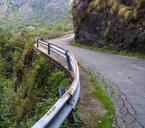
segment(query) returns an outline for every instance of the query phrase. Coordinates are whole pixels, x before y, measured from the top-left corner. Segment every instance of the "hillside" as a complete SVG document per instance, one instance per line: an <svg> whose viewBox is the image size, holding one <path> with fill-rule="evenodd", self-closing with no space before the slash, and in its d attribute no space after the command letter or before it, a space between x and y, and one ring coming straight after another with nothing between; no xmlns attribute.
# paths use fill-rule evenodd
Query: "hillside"
<svg viewBox="0 0 145 128"><path fill-rule="evenodd" d="M69 80L67 75L53 63L34 51L34 38L39 35L44 34L49 34L62 32L70 30L72 26L71 19L69 12L70 8L70 4L68 0L0 0L0 93L0 128L9 128L7 127L16 128L28 128L33 126L49 109L58 99L57 92L57 88L62 87L70 84L70 80Z"/></svg>
<svg viewBox="0 0 145 128"><path fill-rule="evenodd" d="M51 61L47 59L40 54L37 53L34 49L34 44L33 40L32 33L26 30L23 31L14 35L12 35L7 32L0 29L0 93L0 128L29 128L33 126L52 106L58 99L57 93L57 89L60 87L61 88L70 84L70 80L67 75L63 70L59 68Z"/></svg>
<svg viewBox="0 0 145 128"><path fill-rule="evenodd" d="M145 53L145 1L143 0L93 0L89 1L79 0L74 0L72 5L73 9L73 16L74 22L75 40L80 43L89 45L93 45L95 47L108 48L116 50L125 50L135 52L140 52Z"/></svg>
<svg viewBox="0 0 145 128"><path fill-rule="evenodd" d="M68 23L68 20L70 20L70 16L69 12L70 8L70 2L67 0L0 0L0 26L1 28L10 29L16 29L16 30L20 29L24 27L33 27L37 28L44 27L49 27L55 23L61 22L64 21Z"/></svg>

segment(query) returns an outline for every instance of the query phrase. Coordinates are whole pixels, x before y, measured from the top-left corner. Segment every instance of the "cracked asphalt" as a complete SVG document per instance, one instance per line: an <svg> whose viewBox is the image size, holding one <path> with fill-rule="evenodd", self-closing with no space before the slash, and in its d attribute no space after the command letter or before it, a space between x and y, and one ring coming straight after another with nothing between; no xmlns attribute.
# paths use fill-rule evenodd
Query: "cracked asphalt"
<svg viewBox="0 0 145 128"><path fill-rule="evenodd" d="M145 128L145 60L143 59L134 58L125 56L118 55L114 55L97 52L84 49L73 46L70 46L69 43L73 39L73 35L69 36L69 37L62 39L49 40L50 43L53 43L64 48L68 50L72 53L74 54L78 61L87 71L92 72L100 79L107 81L107 83L109 83L108 87L105 87L106 92L110 95L113 101L116 111L116 113L113 126L115 128ZM113 93L112 95L112 91L113 89Z"/></svg>

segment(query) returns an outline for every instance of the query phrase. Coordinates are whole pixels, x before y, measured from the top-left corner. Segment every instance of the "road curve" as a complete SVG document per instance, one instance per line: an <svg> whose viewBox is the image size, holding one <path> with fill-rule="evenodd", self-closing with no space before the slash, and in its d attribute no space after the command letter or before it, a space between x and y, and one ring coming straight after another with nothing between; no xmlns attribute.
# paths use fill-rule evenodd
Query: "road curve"
<svg viewBox="0 0 145 128"><path fill-rule="evenodd" d="M53 43L66 49L72 52L82 66L87 70L92 72L97 75L103 76L103 77L109 84L108 90L113 89L115 93L112 97L113 102L116 109L116 114L114 122L113 127L118 128L145 128L145 60L125 56L117 55L112 55L88 50L69 45L68 43L72 40L74 36L72 35L68 37L63 39L61 39L49 40L50 43Z"/></svg>

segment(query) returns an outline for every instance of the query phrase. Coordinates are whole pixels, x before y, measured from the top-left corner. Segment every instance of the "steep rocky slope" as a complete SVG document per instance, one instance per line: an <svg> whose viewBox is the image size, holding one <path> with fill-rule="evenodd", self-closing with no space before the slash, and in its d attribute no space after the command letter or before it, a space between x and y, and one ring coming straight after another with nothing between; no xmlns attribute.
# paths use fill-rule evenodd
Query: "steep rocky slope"
<svg viewBox="0 0 145 128"><path fill-rule="evenodd" d="M96 47L107 47L112 49L121 50L137 51L145 53L145 1L143 0L74 0L72 4L72 8L74 24L75 37L76 41L83 44L87 44L92 45Z"/></svg>

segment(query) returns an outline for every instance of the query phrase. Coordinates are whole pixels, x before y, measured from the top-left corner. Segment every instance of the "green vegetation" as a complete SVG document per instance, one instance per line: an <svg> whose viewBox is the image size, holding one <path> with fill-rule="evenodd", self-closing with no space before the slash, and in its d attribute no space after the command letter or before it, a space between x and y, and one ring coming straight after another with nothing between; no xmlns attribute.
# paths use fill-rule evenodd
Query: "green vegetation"
<svg viewBox="0 0 145 128"><path fill-rule="evenodd" d="M2 28L11 31L19 31L23 30L24 27L33 29L37 29L42 28L48 30L55 28L60 29L62 29L62 25L66 27L70 30L72 27L72 25L71 16L69 12L70 10L70 5L68 0L36 0L30 1L22 0L18 0L12 1L14 0L10 0L4 1L6 0L1 0L0 7L0 28ZM59 26L56 25L59 24Z"/></svg>
<svg viewBox="0 0 145 128"><path fill-rule="evenodd" d="M133 19L136 19L138 14L138 12L137 8L133 8L123 4L116 0L112 0L110 1L109 2L109 6L113 12L115 12L118 16L122 17L125 21L129 21Z"/></svg>
<svg viewBox="0 0 145 128"><path fill-rule="evenodd" d="M66 73L59 69L52 63L47 59L43 57L38 53L35 52L33 48L34 45L33 38L40 33L37 31L30 31L25 28L22 32L14 33L10 33L4 30L0 30L0 93L0 127L5 128L17 128L21 127L21 128L25 127L25 128L33 126L49 109L56 101L58 99L57 92L58 87L67 87L71 84L69 78Z"/></svg>
<svg viewBox="0 0 145 128"><path fill-rule="evenodd" d="M84 126L84 124L83 119L82 121L77 112L77 106L73 112L74 120L74 122L69 120L65 120L65 121L61 127L62 128L83 128Z"/></svg>
<svg viewBox="0 0 145 128"><path fill-rule="evenodd" d="M92 0L92 2L91 2L89 7L89 11L91 10L102 11L108 9L112 11L112 12L116 14L120 17L125 21L129 21L133 19L136 19L138 15L139 11L138 7L143 3L143 0L134 0L134 2L136 6L137 7L130 7L126 5L121 3L120 1L116 0Z"/></svg>
<svg viewBox="0 0 145 128"><path fill-rule="evenodd" d="M89 79L90 81L96 89L96 96L100 99L104 106L107 111L107 112L102 119L101 118L98 122L97 128L112 128L112 125L115 112L113 104L110 98L109 97L102 88L99 82L98 83L95 76L91 74L90 76L89 74Z"/></svg>
<svg viewBox="0 0 145 128"><path fill-rule="evenodd" d="M47 59L43 57L38 53L35 52L33 48L34 44L34 37L46 34L50 34L61 33L68 31L72 29L72 25L71 16L69 12L69 2L66 0L57 0L59 1L51 0L52 1L44 0L37 0L33 1L17 0L13 1L9 0L5 1L2 0L0 3L0 93L0 127L5 128L25 128L33 126L52 106L56 102L58 98L57 94L57 90L59 87L63 87L67 88L70 84L70 80L68 74L58 68L51 62Z"/></svg>
<svg viewBox="0 0 145 128"><path fill-rule="evenodd" d="M82 48L88 49L91 50L105 53L122 55L133 57L145 59L145 54L139 53L130 52L126 51L122 51L112 50L108 48L99 48L87 45L85 45L78 43L74 41L73 41L69 43L71 44L69 45L76 46Z"/></svg>

